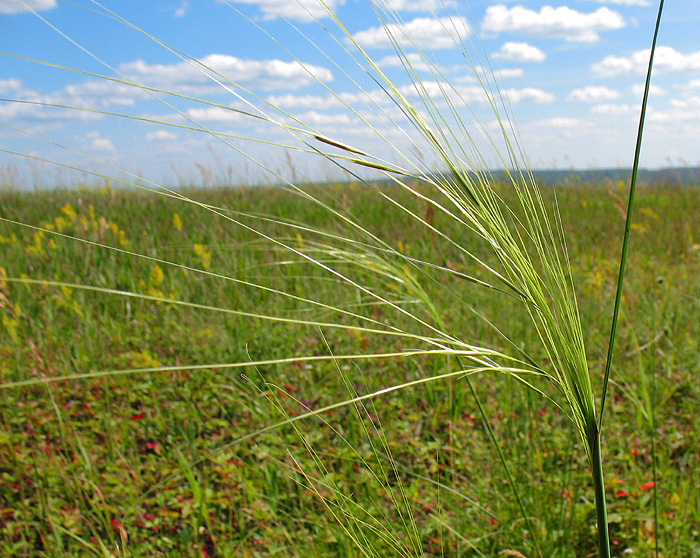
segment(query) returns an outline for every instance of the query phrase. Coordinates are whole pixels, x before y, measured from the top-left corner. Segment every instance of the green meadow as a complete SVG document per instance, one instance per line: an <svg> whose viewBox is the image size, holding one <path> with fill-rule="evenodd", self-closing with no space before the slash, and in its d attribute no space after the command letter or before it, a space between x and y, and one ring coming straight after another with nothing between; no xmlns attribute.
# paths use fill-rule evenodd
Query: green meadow
<svg viewBox="0 0 700 558"><path fill-rule="evenodd" d="M453 355L411 350L420 344L407 335L376 334L368 323L419 335L423 290L440 310L447 331L490 348L545 359L534 326L518 300L477 283L487 272L445 239L452 239L478 258L491 250L486 242L466 236L464 228L405 189L351 183L308 187L300 191L274 187L228 188L182 191L197 203L103 186L94 190L0 193L0 383L0 556L355 557L369 545L385 556L440 558L480 556L536 556L585 557L597 554L593 487L585 450L571 421L556 403L556 387L535 376L531 390L504 373L476 372L471 377L486 414L481 414L462 374L423 382L456 368ZM639 188L602 440L612 555L679 557L700 555L700 219L700 189L658 185ZM623 184L563 185L543 189L545 207L559 209L595 393L600 396L616 284L625 211ZM305 191L389 243L386 259L405 271L392 274L376 263L358 229L306 199ZM482 416L501 445L533 529L528 528ZM494 186L507 207L519 207L509 187ZM394 538L375 525L377 519L393 526ZM411 268L411 261L432 262L434 267ZM341 269L361 290L338 277ZM383 292L384 302L367 292Z"/></svg>

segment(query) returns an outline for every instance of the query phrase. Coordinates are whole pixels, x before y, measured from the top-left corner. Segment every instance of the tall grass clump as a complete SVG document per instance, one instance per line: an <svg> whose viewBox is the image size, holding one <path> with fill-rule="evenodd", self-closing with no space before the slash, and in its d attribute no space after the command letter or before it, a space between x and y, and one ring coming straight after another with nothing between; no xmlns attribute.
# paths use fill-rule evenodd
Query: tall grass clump
<svg viewBox="0 0 700 558"><path fill-rule="evenodd" d="M174 434L167 451L146 433L133 435L134 455L151 455L163 468L127 505L131 511L178 479L190 491L183 540L194 540L201 555L254 555L254 531L235 544L219 539L212 509L226 509L226 502L217 501L210 470L238 476L233 467L246 454L268 459L275 443L284 447L254 482L240 479L239 490L258 493L271 530L287 521L310 535L304 549L291 526L269 555L328 555L369 556L572 555L593 545L568 540L547 529L541 517L553 512L522 472L518 454L537 453L536 430L497 422L493 391L519 393L518 410L546 407L571 424L574 434L566 444L567 460L590 472L595 515L588 518L601 557L611 556L601 439L619 315L639 153L654 50L652 46L625 225L619 236L622 248L606 362L601 378L591 366L564 229L554 197L539 189L530 171L503 91L482 55L472 51L457 27L448 28L489 101L497 126L489 128L465 119L460 108L469 105L432 60L401 32L399 16L377 0L375 10L412 84L413 97L395 84L321 0L348 65L336 68L360 90L352 101L309 71L352 116L374 132L384 147L376 152L301 121L251 92L96 2L85 8L155 42L228 92L235 103L229 107L134 82L92 55L106 70L87 74L119 87L137 88L181 116L176 122L41 103L59 109L199 131L271 174L266 207L249 209L245 189L225 203L212 201L200 192L170 188L142 179L115 165L84 158L81 166L70 162L82 154L65 145L66 159L41 162L80 170L94 179L139 190L138 205L167 200L174 214L169 225L179 233L206 217L216 219L218 237L199 238L193 245L142 247L140 239L158 239L163 231L148 222L139 235L100 214L122 194L109 186L80 212L68 205L33 220L2 215L8 229L36 240L24 257L43 255L22 271L1 276L6 329L19 345L23 316L64 314L81 333L64 362L51 362L51 352L28 351L35 367L18 366L3 376L2 393L20 393L58 423L60 452L71 468L70 485L81 511L61 525L50 519L36 526L42 543L22 534L24 548L59 556L75 543L87 553L130 555L132 539L115 502L105 500L100 471L80 426L70 421L57 390L67 385L77 393L100 393L89 404L101 406L99 437L107 447L106 458L133 467L116 446L132 432L114 420L125 379L136 378L131 423L144 419L139 403L159 377L168 378L174 399L179 385L191 396L192 417L182 422L154 410L152 415ZM449 423L446 447L415 449L431 464L422 474L401 460L416 432L396 444L396 425L382 420L399 392L413 392L412 408L394 409L401 417L438 407L451 416L434 416L432 428ZM308 184L256 157L256 143L321 158L352 180L352 201L332 185ZM203 377L215 384L220 407L231 393L240 408L226 408L216 427L236 433L220 444L203 447L196 420L208 415L196 397ZM230 112L241 128L228 134L211 129L181 108L182 102ZM85 341L102 339L112 313L125 330L114 335L130 352L119 363L95 352ZM480 424L479 438L492 447L475 471L468 456L454 452L472 432L459 427L461 414ZM482 475L490 468L501 470L503 482L491 494L471 495L449 485L461 476ZM472 514L485 514L484 526L504 521L516 541L500 547L484 529L483 537L462 534L459 522L473 521ZM51 242L69 258L74 244L88 252L80 271L60 274L46 266ZM319 507L330 521L308 527L302 517L287 517L284 490L305 503L297 514ZM308 401L285 376L290 368L329 388L324 396ZM42 506L51 510L54 490L36 470L17 490L36 486ZM414 504L423 489L437 494L428 523ZM289 141L253 138L248 125L288 134ZM188 329L190 311L222 327L228 335L212 333L216 326ZM199 345L216 344L216 360L199 361ZM488 508L494 493L505 500L502 517ZM562 531L578 512L561 508L559 522ZM68 72L88 73L43 60L24 60ZM229 520L239 534L242 509L229 509ZM375 83L384 100L358 82L357 73ZM399 229L423 240L423 246L394 236ZM350 491L341 478L357 474L358 489ZM157 346L173 357L167 364L154 356ZM378 121L392 123L393 135L387 136ZM28 99L9 99L16 104L38 103ZM28 303L12 302L32 292ZM66 37L79 49L80 37ZM447 28L459 20L440 19ZM492 174L494 162L506 171ZM157 525L150 513L141 520ZM390 211L396 221L381 222Z"/></svg>

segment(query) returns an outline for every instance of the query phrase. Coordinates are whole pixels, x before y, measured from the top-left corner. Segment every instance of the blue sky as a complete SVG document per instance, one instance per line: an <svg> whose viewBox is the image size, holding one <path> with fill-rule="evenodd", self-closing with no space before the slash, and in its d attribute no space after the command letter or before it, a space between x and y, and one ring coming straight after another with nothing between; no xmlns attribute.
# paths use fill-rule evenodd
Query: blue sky
<svg viewBox="0 0 700 558"><path fill-rule="evenodd" d="M335 174L331 163L239 137L286 144L294 141L278 126L227 109L262 110L285 124L299 120L324 134L396 161L399 157L376 132L404 153L415 152L411 130L399 127L401 115L345 50L349 43L316 0L176 0L62 1L52 0L0 0L0 98L0 169L6 178L34 176L34 180L72 180L68 172L39 160L51 160L105 174L121 168L156 181L172 184L230 178L235 182L259 181L259 162L282 174L318 178ZM484 138L495 136L498 125L471 67L444 29L460 34L477 68L490 62L512 113L501 117L516 125L531 168L573 168L626 167L631 165L646 60L658 4L644 0L601 0L466 2L459 0L383 0L397 18L392 25L398 38L410 34L416 44L401 40L406 52L437 106L445 106L438 81L416 57L416 45L440 66L444 79L453 87L449 96L489 166L497 166L498 158L488 152ZM642 166L700 165L700 2L668 2L661 28ZM368 0L325 0L348 31L410 101L419 100ZM101 79L88 73L112 77L218 104L214 106ZM190 57L241 87L225 89L171 49ZM228 135L223 138L185 129L181 126L201 127ZM144 120L128 120L94 111L133 115ZM281 108L285 114L274 113L265 102ZM6 151L31 155L29 159Z"/></svg>

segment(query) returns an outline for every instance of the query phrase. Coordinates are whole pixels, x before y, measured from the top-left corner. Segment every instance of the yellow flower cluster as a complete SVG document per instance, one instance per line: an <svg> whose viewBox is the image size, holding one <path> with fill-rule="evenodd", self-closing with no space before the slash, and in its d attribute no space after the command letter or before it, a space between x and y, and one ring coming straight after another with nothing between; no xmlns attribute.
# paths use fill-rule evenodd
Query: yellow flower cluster
<svg viewBox="0 0 700 558"><path fill-rule="evenodd" d="M178 231L182 231L183 223L178 213L174 213L173 218L173 224L174 228Z"/></svg>
<svg viewBox="0 0 700 558"><path fill-rule="evenodd" d="M78 317L83 318L84 314L78 301L73 296L73 289L63 285L59 287L59 294L55 295L55 299L57 300L59 306L67 309L75 313Z"/></svg>
<svg viewBox="0 0 700 558"><path fill-rule="evenodd" d="M107 242L107 233L111 234L112 238L121 246L129 246L129 240L124 230L120 229L117 224L102 217L97 217L93 206L89 205L87 215L79 213L67 202L60 210L61 214L55 217L52 222L47 222L42 225L43 230L39 230L33 234L31 243L26 246L25 251L28 255L45 256L48 250L54 250L58 247L55 237L50 237L45 243L46 231L55 231L62 234L81 236L89 233L96 242ZM0 242L14 242L13 236L8 239L0 237Z"/></svg>
<svg viewBox="0 0 700 558"><path fill-rule="evenodd" d="M200 265L203 269L208 271L211 266L211 260L212 254L210 250L207 245L195 243L193 246L193 250L195 258L195 262Z"/></svg>
<svg viewBox="0 0 700 558"><path fill-rule="evenodd" d="M9 284L5 279L7 276L6 270L0 266L0 311L2 311L1 322L4 329L8 334L13 343L18 343L19 338L18 333L19 319L21 315L21 309L19 303L13 302L9 288Z"/></svg>
<svg viewBox="0 0 700 558"><path fill-rule="evenodd" d="M139 280L139 284L142 291L147 295L160 298L166 298L164 291L159 287L162 287L165 280L165 275L161 267L156 263L151 270L149 276L148 283L143 279ZM168 293L167 298L174 300L175 297L173 293ZM167 310L173 305L167 305Z"/></svg>

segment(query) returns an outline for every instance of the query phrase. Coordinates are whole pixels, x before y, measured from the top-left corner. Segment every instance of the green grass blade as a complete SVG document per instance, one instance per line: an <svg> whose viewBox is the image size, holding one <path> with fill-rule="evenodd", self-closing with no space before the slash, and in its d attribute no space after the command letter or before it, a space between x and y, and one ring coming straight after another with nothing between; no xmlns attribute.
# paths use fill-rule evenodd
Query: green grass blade
<svg viewBox="0 0 700 558"><path fill-rule="evenodd" d="M623 284L631 226L636 186L646 113L652 73L654 56L656 45L664 4L664 0L660 0L654 33L652 41L639 121L627 208L625 225L616 290L616 293L604 373L598 429L602 430L605 406L612 362L620 306L622 298Z"/></svg>
<svg viewBox="0 0 700 558"><path fill-rule="evenodd" d="M634 159L627 207L626 218L617 283L610 335L605 366L598 424L589 436L593 456L592 471L595 489L598 530L599 554L600 558L610 558L611 553L602 459L601 437L607 393L609 382L620 307L622 296L624 277L632 220L633 208L646 112L651 80L654 56L663 8L664 0L660 0L654 33L651 47L636 141Z"/></svg>

